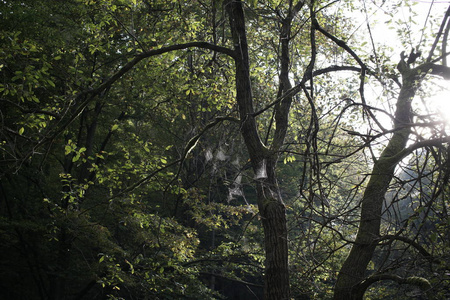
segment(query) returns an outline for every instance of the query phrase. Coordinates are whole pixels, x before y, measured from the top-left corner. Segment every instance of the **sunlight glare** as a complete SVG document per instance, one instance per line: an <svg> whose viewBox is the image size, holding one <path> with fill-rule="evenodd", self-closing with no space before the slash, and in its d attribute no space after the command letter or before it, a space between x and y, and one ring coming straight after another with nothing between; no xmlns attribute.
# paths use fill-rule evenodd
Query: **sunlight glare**
<svg viewBox="0 0 450 300"><path fill-rule="evenodd" d="M445 81L445 85L442 85L443 89L439 91L434 95L430 97L430 106L434 108L438 115L439 115L444 119L446 123L450 123L450 83Z"/></svg>

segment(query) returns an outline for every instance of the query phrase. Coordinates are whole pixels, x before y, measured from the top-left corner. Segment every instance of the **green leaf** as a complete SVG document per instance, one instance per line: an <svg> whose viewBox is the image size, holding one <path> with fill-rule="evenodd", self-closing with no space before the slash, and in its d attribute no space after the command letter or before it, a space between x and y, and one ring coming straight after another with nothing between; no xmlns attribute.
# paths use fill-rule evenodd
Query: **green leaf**
<svg viewBox="0 0 450 300"><path fill-rule="evenodd" d="M70 145L66 145L65 148L65 155L67 155L72 151L72 147Z"/></svg>
<svg viewBox="0 0 450 300"><path fill-rule="evenodd" d="M55 84L52 80L48 80L47 82L50 86L55 87L56 85Z"/></svg>

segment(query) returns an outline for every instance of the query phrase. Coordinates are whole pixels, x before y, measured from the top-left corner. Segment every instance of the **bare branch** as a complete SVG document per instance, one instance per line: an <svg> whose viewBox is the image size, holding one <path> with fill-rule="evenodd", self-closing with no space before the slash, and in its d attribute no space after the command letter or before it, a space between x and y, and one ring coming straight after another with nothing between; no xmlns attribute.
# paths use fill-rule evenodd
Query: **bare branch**
<svg viewBox="0 0 450 300"><path fill-rule="evenodd" d="M337 38L328 32L323 28L321 27L317 21L318 20L313 20L314 25L317 30L337 44L338 46L342 48L352 56L361 67L363 69L369 69L359 57L344 41Z"/></svg>
<svg viewBox="0 0 450 300"><path fill-rule="evenodd" d="M406 237L398 235L384 235L386 236L382 236L378 241L379 243L386 240L391 240L389 241L396 240L401 241L415 248L422 256L426 258L430 258L433 262L437 263L441 262L439 260L435 258L424 248L418 243Z"/></svg>
<svg viewBox="0 0 450 300"><path fill-rule="evenodd" d="M431 74L443 77L443 79L448 80L450 80L450 67L448 67L444 65L439 65L431 63L427 63L421 66L420 65L420 69L426 72L430 72L430 74Z"/></svg>
<svg viewBox="0 0 450 300"><path fill-rule="evenodd" d="M444 29L446 23L450 16L450 6L449 6L444 16L439 30L435 38L435 40L430 50L429 55L426 61L429 62L431 62L433 54L434 51L438 43Z"/></svg>
<svg viewBox="0 0 450 300"><path fill-rule="evenodd" d="M231 281L237 283L242 284L246 286L250 286L259 288L263 288L263 285L256 284L248 282L241 280L236 279L228 277L218 274L206 272L200 272L200 274L205 275L218 277L223 279Z"/></svg>
<svg viewBox="0 0 450 300"><path fill-rule="evenodd" d="M313 23L316 29L328 38L330 39L352 56L355 61L360 65L361 69L359 93L361 98L361 103L366 104L364 89L366 73L370 70L367 66L359 57L344 41L339 39L331 34L319 25L318 21L313 19ZM385 129L373 114L371 111L365 111L368 115L382 130L386 130Z"/></svg>
<svg viewBox="0 0 450 300"><path fill-rule="evenodd" d="M151 179L159 173L181 162L183 160L179 159L177 160L172 162L160 168L159 168L145 177L135 183L129 187L123 190L118 193L111 196L106 200L109 201L113 199L126 194L127 193L132 191Z"/></svg>
<svg viewBox="0 0 450 300"><path fill-rule="evenodd" d="M450 137L443 137L445 138L441 138L428 140L418 142L404 149L393 156L389 157L386 157L387 160L391 160L392 164L400 161L414 151L421 148L428 147L437 147L441 146L446 143L450 143Z"/></svg>
<svg viewBox="0 0 450 300"><path fill-rule="evenodd" d="M144 59L154 56L159 55L173 51L177 50L181 50L191 48L200 48L212 50L221 53L225 54L231 57L235 58L236 55L234 51L228 48L216 45L206 42L189 42L191 43L179 44L173 45L143 52L143 53L136 55L134 59L129 62L125 65L116 73L107 80L105 82L95 89L86 91L86 93L97 94L99 93L111 85L131 69L138 63Z"/></svg>
<svg viewBox="0 0 450 300"><path fill-rule="evenodd" d="M281 96L279 97L273 102L269 104L265 107L254 113L253 116L258 116L282 101L288 97L292 97L298 93L302 90L302 86L310 79L310 74L306 73L305 72L305 76L302 78L301 82L296 85L287 91ZM354 66L339 66L335 65L337 66L332 66L312 72L313 77L321 75L328 73L339 71L353 71L360 72L362 69Z"/></svg>
<svg viewBox="0 0 450 300"><path fill-rule="evenodd" d="M450 22L448 22L444 32L442 43L442 65L447 66L447 59L446 55L443 55L447 52L448 34L449 36L450 26Z"/></svg>
<svg viewBox="0 0 450 300"><path fill-rule="evenodd" d="M196 135L190 139L186 145L181 158L182 164L183 162L186 158L189 153L194 149L197 144L199 140L205 133L207 131L218 124L219 123L223 121L232 121L238 123L239 123L239 119L237 119L233 117L226 116L224 117L218 117L214 118L214 120L209 123ZM181 170L180 171L179 169L177 176L178 176ZM181 169L181 165L180 168Z"/></svg>
<svg viewBox="0 0 450 300"><path fill-rule="evenodd" d="M404 278L397 275L389 274L377 274L375 275L369 276L368 278L361 283L359 288L365 290L371 285L376 282L384 280L390 280L395 282L399 284L407 284L416 286L425 291L431 289L431 285L429 281L426 279L422 277L417 277L415 276Z"/></svg>
<svg viewBox="0 0 450 300"><path fill-rule="evenodd" d="M59 119L62 117L58 114L50 111L48 111L37 109L32 110L28 109L28 110L23 108L23 107L9 100L1 98L0 101L5 102L9 104L18 108L22 113L27 114L33 114L33 113L37 114L41 114L48 115L55 118L55 119Z"/></svg>

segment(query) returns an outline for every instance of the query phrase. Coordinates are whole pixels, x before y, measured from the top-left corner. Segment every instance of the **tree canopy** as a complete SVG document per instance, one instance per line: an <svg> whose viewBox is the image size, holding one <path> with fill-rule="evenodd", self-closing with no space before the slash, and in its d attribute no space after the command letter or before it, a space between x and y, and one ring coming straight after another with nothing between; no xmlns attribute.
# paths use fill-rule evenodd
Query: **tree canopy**
<svg viewBox="0 0 450 300"><path fill-rule="evenodd" d="M0 297L7 299L437 299L449 298L449 180L450 176L449 119L433 105L432 96L450 77L450 69L447 65L450 8L441 3L420 4L416 1L228 0L16 0L0 2L0 190Z"/></svg>

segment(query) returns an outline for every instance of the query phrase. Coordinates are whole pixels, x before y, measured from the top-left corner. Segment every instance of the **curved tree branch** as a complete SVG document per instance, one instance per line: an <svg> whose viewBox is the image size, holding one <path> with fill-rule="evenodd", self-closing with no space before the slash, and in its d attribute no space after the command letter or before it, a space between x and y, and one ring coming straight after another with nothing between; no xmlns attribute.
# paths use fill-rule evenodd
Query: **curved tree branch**
<svg viewBox="0 0 450 300"><path fill-rule="evenodd" d="M151 50L146 51L135 56L135 58L126 64L116 73L108 79L96 89L87 91L87 93L97 94L105 89L110 86L138 63L144 59L154 56L166 53L177 50L181 50L191 48L200 48L212 50L220 53L225 54L233 58L237 57L236 56L236 52L228 48L220 46L206 42L188 42L190 43L178 44Z"/></svg>
<svg viewBox="0 0 450 300"><path fill-rule="evenodd" d="M173 51L191 48L198 48L209 49L229 56L235 59L236 55L236 52L228 48L205 42L188 42L190 43L179 44L163 47L158 49L154 49L146 51L137 55L130 61L123 66L115 73L97 87L84 90L77 94L72 101L75 103L79 103L75 111L70 118L61 125L50 135L41 140L27 153L23 156L22 160L25 160L33 155L36 149L47 143L52 141L64 131L81 113L90 102L97 96L103 93L125 74L128 72L140 62L145 59L154 56L159 55Z"/></svg>
<svg viewBox="0 0 450 300"><path fill-rule="evenodd" d="M378 243L388 240L390 241L395 240L401 241L415 248L422 256L426 258L431 259L431 261L436 263L440 263L440 260L439 260L435 258L424 248L418 243L411 239L403 236L397 235L386 235L378 239Z"/></svg>
<svg viewBox="0 0 450 300"><path fill-rule="evenodd" d="M311 73L306 72L300 83L297 84L293 87L286 91L283 95L279 97L274 101L263 108L253 113L253 116L258 116L287 98L292 97L297 94L301 91L303 86L307 81L311 79ZM328 73L339 71L353 71L360 72L362 69L354 66L340 66L334 65L336 66L332 66L314 71L312 74L313 77L321 75Z"/></svg>
<svg viewBox="0 0 450 300"><path fill-rule="evenodd" d="M228 277L218 274L207 272L200 272L200 274L209 276L213 276L218 277L222 279L231 281L237 283L242 284L246 286L250 286L259 288L263 288L263 286L258 284L252 283L237 279Z"/></svg>
<svg viewBox="0 0 450 300"><path fill-rule="evenodd" d="M386 280L390 280L395 282L399 284L406 284L413 285L418 287L424 291L431 289L431 285L429 281L422 277L413 276L405 278L401 277L397 275L389 274L378 274L368 277L365 281L361 282L358 288L364 291L371 285L376 282Z"/></svg>
<svg viewBox="0 0 450 300"><path fill-rule="evenodd" d="M446 137L444 138L434 139L422 141L416 143L409 146L409 147L405 148L396 154L390 157L384 158L390 161L391 163L395 163L399 162L414 151L421 148L428 147L438 147L444 144L445 143L450 143L450 137Z"/></svg>
<svg viewBox="0 0 450 300"><path fill-rule="evenodd" d="M363 69L367 70L369 69L365 64L359 57L344 41L337 38L328 32L323 28L320 26L317 20L313 20L313 23L316 29L328 38L330 39L340 47L350 54L361 67Z"/></svg>
<svg viewBox="0 0 450 300"><path fill-rule="evenodd" d="M214 120L209 123L196 135L189 140L185 147L182 155L179 161L181 162L180 165L179 169L175 177L171 182L169 185L175 180L177 179L181 171L182 166L188 154L194 149L197 144L199 140L207 131L215 126L219 123L223 121L232 121L238 123L239 123L239 119L237 119L233 117L226 116L224 117L218 117L214 118Z"/></svg>

